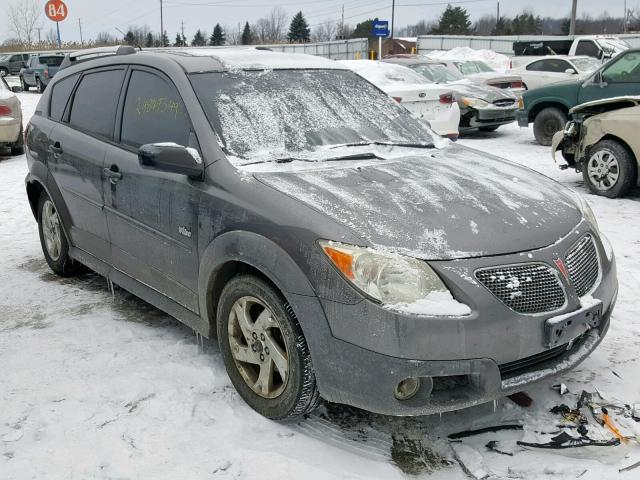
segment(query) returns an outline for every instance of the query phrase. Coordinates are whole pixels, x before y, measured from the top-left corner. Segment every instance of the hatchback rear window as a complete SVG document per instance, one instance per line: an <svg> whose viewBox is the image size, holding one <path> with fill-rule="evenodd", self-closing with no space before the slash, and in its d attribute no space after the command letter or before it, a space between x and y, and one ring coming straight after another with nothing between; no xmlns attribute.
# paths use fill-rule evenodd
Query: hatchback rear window
<svg viewBox="0 0 640 480"><path fill-rule="evenodd" d="M117 105L124 75L124 70L107 70L84 75L75 93L70 114L69 123L80 130L106 137L111 137L114 123Z"/></svg>

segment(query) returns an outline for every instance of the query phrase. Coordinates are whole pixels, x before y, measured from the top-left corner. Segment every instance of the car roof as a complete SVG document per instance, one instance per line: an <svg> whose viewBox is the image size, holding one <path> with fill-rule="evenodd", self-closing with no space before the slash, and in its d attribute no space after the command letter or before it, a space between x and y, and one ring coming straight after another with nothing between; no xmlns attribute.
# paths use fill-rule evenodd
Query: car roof
<svg viewBox="0 0 640 480"><path fill-rule="evenodd" d="M163 48L135 51L130 47L120 47L121 54L114 50L98 49L75 52L70 56L77 60L69 65L69 69L76 71L94 67L113 64L160 63L170 62L179 65L185 73L239 70L303 69L331 69L346 70L344 66L335 61L312 55L275 52L265 48L247 47ZM91 58L82 58L83 54Z"/></svg>
<svg viewBox="0 0 640 480"><path fill-rule="evenodd" d="M430 59L420 55L394 55L383 58L383 62L399 64L409 64L407 65L416 64L439 64L441 65L445 63L444 61Z"/></svg>

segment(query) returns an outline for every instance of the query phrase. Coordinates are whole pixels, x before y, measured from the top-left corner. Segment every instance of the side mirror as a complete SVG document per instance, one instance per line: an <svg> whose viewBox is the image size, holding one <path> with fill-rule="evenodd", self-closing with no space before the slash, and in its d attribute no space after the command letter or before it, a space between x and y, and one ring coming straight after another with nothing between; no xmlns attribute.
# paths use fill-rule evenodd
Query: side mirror
<svg viewBox="0 0 640 480"><path fill-rule="evenodd" d="M11 89L12 92L15 93L19 93L23 91L22 87L20 86L12 86Z"/></svg>
<svg viewBox="0 0 640 480"><path fill-rule="evenodd" d="M144 167L152 168L161 171L182 174L195 179L202 179L204 169L202 159L196 149L186 147L173 143L156 143L142 145L138 151L138 157L140 164Z"/></svg>
<svg viewBox="0 0 640 480"><path fill-rule="evenodd" d="M571 68L567 68L564 72L564 73L569 74L577 74L577 71L575 69Z"/></svg>

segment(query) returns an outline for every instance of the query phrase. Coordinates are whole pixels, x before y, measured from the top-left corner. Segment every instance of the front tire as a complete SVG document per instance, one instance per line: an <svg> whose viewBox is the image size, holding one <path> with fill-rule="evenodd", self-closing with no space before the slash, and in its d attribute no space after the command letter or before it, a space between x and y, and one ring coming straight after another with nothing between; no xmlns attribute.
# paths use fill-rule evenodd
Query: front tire
<svg viewBox="0 0 640 480"><path fill-rule="evenodd" d="M16 156L24 154L24 136L23 127L21 126L18 139L15 143L11 145L10 150L11 148L11 154L12 156Z"/></svg>
<svg viewBox="0 0 640 480"><path fill-rule="evenodd" d="M590 148L586 159L582 165L583 178L592 193L610 198L615 198L623 196L636 184L638 176L637 162L631 152L622 144L614 140L602 140Z"/></svg>
<svg viewBox="0 0 640 480"><path fill-rule="evenodd" d="M40 78L36 78L36 84L38 93L44 93L45 87Z"/></svg>
<svg viewBox="0 0 640 480"><path fill-rule="evenodd" d="M76 273L79 268L79 264L69 257L69 245L57 209L47 194L43 191L40 196L38 204L38 227L41 244L45 258L49 266L54 273L60 276L67 277Z"/></svg>
<svg viewBox="0 0 640 480"><path fill-rule="evenodd" d="M241 275L230 280L221 293L217 313L217 333L221 351L227 372L235 388L246 403L261 415L274 420L288 420L298 418L316 408L319 402L319 395L307 344L293 311L282 295L268 282L254 275Z"/></svg>
<svg viewBox="0 0 640 480"><path fill-rule="evenodd" d="M565 127L567 120L566 114L558 108L554 107L547 107L540 111L536 116L534 122L534 135L538 144L545 146L551 146L552 142L552 138L555 133L561 130Z"/></svg>

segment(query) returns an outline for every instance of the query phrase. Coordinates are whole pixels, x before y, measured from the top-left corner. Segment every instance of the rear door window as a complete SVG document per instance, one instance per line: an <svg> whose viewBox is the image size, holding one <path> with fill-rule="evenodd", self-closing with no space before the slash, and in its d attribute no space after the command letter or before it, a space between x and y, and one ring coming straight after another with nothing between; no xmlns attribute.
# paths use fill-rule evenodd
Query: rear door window
<svg viewBox="0 0 640 480"><path fill-rule="evenodd" d="M190 146L191 125L184 105L175 87L162 77L149 71L134 70L131 75L125 99L121 130L121 143L136 148L144 144L169 142L184 146Z"/></svg>
<svg viewBox="0 0 640 480"><path fill-rule="evenodd" d="M77 74L63 79L55 83L52 87L50 110L50 118L56 121L61 121L67 102L79 75Z"/></svg>
<svg viewBox="0 0 640 480"><path fill-rule="evenodd" d="M124 75L124 69L116 70L108 70L85 74L82 78L75 92L69 118L69 124L80 130L111 139L118 101Z"/></svg>

